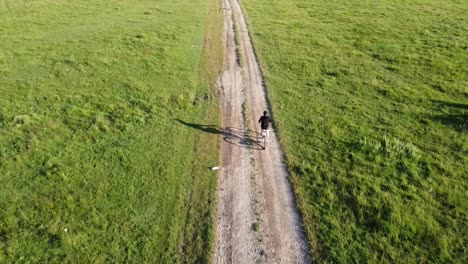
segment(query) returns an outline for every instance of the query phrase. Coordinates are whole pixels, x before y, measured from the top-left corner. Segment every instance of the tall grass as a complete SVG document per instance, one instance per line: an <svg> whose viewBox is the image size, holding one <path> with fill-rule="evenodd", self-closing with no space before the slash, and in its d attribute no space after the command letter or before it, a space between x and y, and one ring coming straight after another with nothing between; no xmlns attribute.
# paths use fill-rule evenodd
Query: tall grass
<svg viewBox="0 0 468 264"><path fill-rule="evenodd" d="M284 148L299 206L302 212L315 260L319 262L353 263L426 263L467 263L466 245L468 241L468 205L467 201L468 149L467 122L468 118L467 61L468 3L461 1L312 1L290 0L281 1L243 0L249 18L252 37L264 71L276 125Z"/></svg>
<svg viewBox="0 0 468 264"><path fill-rule="evenodd" d="M214 135L205 134L174 122L176 118L196 123L218 123L218 103L211 86L220 68L222 55L221 43L222 19L218 1L148 1L110 1L49 1L6 1L0 10L0 262L134 262L164 263L209 261L216 177L205 168L218 162L219 144Z"/></svg>

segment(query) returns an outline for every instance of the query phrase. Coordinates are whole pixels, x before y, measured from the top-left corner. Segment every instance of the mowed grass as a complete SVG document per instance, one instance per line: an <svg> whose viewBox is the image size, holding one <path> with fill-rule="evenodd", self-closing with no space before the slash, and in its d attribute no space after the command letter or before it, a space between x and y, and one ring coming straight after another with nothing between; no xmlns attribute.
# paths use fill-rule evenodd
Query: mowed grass
<svg viewBox="0 0 468 264"><path fill-rule="evenodd" d="M6 1L0 3L0 262L55 263L100 263L109 262L152 263L207 262L210 258L216 182L216 175L208 170L208 166L219 164L219 142L215 135L207 134L183 125L176 118L191 123L217 125L219 121L218 104L212 84L222 64L222 14L217 1L194 0L158 1L142 0L64 1Z"/></svg>
<svg viewBox="0 0 468 264"><path fill-rule="evenodd" d="M468 1L389 1L335 1L323 0L311 1L289 0L280 1L244 0L254 44L264 71L275 124L278 129L291 173L291 178L316 262L332 263L467 263L468 227L467 185L468 167Z"/></svg>

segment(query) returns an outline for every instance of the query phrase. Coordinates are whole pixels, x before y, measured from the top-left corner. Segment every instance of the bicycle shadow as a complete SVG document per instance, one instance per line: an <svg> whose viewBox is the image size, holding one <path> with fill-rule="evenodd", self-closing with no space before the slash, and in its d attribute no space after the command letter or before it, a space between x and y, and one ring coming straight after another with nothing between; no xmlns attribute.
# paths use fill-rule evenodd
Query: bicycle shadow
<svg viewBox="0 0 468 264"><path fill-rule="evenodd" d="M219 128L214 125L208 125L189 123L179 119L174 119L179 123L189 127L195 129L202 131L206 133L223 135L223 140L228 143L234 145L241 147L250 149L263 150L263 146L261 143L262 138L261 133L248 129L235 128L233 127Z"/></svg>
<svg viewBox="0 0 468 264"><path fill-rule="evenodd" d="M223 140L231 144L250 149L263 150L263 146L261 142L262 137L260 133L249 129L245 129L230 127L228 127L223 130L225 132Z"/></svg>

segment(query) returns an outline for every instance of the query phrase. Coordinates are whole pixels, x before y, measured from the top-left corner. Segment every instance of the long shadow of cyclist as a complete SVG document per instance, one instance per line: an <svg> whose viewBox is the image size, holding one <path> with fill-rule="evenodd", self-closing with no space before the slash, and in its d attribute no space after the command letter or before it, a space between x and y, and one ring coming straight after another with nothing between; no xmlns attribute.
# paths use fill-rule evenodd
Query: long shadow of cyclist
<svg viewBox="0 0 468 264"><path fill-rule="evenodd" d="M262 150L264 148L260 143L261 136L260 133L247 129L228 127L224 129L219 128L214 125L208 125L189 123L179 119L174 119L182 124L191 128L196 129L202 131L206 133L223 135L223 140L231 144L242 147L252 149Z"/></svg>
<svg viewBox="0 0 468 264"><path fill-rule="evenodd" d="M175 120L182 124L189 127L200 130L206 133L217 134L224 134L223 130L218 129L215 125L205 125L189 123L179 119L177 119Z"/></svg>

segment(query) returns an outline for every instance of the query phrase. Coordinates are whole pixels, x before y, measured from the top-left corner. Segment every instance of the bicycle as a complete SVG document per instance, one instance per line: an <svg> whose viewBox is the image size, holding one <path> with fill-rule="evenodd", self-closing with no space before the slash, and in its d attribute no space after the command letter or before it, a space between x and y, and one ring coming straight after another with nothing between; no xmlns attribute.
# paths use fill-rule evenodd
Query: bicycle
<svg viewBox="0 0 468 264"><path fill-rule="evenodd" d="M261 123L261 132L263 144L263 148L265 151L266 147L266 144L269 140L269 126L271 122L271 118L268 116L268 112L264 110L263 115L259 120L258 123Z"/></svg>
<svg viewBox="0 0 468 264"><path fill-rule="evenodd" d="M262 137L263 149L266 150L266 146L268 141L268 138L269 134L268 136L269 130L267 129L262 129L261 132Z"/></svg>

